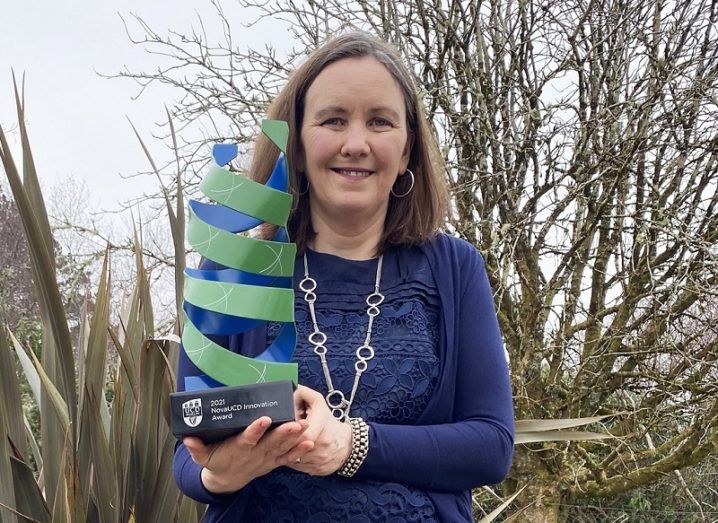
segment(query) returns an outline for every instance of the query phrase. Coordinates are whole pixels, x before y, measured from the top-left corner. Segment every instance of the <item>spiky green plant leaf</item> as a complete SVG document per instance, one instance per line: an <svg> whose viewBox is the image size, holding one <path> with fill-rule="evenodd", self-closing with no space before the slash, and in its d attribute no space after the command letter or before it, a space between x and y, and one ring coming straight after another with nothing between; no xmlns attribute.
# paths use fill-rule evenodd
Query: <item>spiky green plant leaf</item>
<svg viewBox="0 0 718 523"><path fill-rule="evenodd" d="M67 404L61 394L45 371L42 365L33 352L30 351L31 358L40 378L43 387L43 391L47 394L54 409L56 416L65 432L70 431L70 421Z"/></svg>
<svg viewBox="0 0 718 523"><path fill-rule="evenodd" d="M169 110L165 108L170 129L175 157L176 163L176 208L175 215L170 215L170 224L174 248L175 266L174 274L175 278L176 323L175 330L175 334L180 334L182 330L183 313L182 308L184 281L184 272L186 265L185 240L185 212L183 191L182 172L180 166L179 151L175 129Z"/></svg>
<svg viewBox="0 0 718 523"><path fill-rule="evenodd" d="M554 419L534 419L516 420L515 427L516 432L521 432L528 431L533 432L557 430L573 428L603 421L607 419L626 414L627 413L623 412L598 416L576 418Z"/></svg>
<svg viewBox="0 0 718 523"><path fill-rule="evenodd" d="M17 420L23 418L20 406L19 388L15 371L15 366L4 332L0 331L0 386L2 393L0 400L0 478L4 478L0 482L0 521L7 521L15 523L17 520L13 511L16 505L13 484L11 462L10 464L11 448L10 440L14 442L18 447L24 439L22 425L18 426Z"/></svg>
<svg viewBox="0 0 718 523"><path fill-rule="evenodd" d="M11 340L25 377L39 409L42 399L42 390L40 377L31 360L20 343L11 331L7 331Z"/></svg>
<svg viewBox="0 0 718 523"><path fill-rule="evenodd" d="M47 378L66 401L72 435L71 440L75 440L74 436L77 404L74 374L74 361L72 344L55 272L53 242L34 164L25 122L24 101L20 95L16 83L14 83L16 104L23 158L23 175L21 179L4 133L0 127L0 156L23 226L29 249L33 278L37 294L43 333L42 359ZM53 497L64 474L59 460L63 450L61 446L66 432L60 421L54 414L54 407L43 399L40 406L42 439L45 456L43 473L49 504L54 505Z"/></svg>
<svg viewBox="0 0 718 523"><path fill-rule="evenodd" d="M521 444L556 441L585 441L609 439L613 437L609 434L598 433L587 431L539 431L535 432L527 431L515 434L515 444Z"/></svg>
<svg viewBox="0 0 718 523"><path fill-rule="evenodd" d="M104 431L101 423L95 417L94 422L90 419L85 420L85 425L90 443L90 452L93 471L93 482L96 487L94 491L94 503L98 513L99 521L111 523L120 521L120 505L118 501L118 494L117 477L107 435ZM98 398L93 393L89 393L87 404L89 408L83 414L89 417L99 412Z"/></svg>
<svg viewBox="0 0 718 523"><path fill-rule="evenodd" d="M116 350L117 350L124 373L123 375L128 380L132 394L136 399L139 395L139 386L137 382L138 371L134 359L128 351L125 344L121 340L119 336L114 332L112 328L108 328L108 333ZM127 338L123 334L122 338Z"/></svg>
<svg viewBox="0 0 718 523"><path fill-rule="evenodd" d="M625 413L588 417L559 419L539 420L534 419L520 420L515 421L515 444L556 441L583 441L607 439L612 438L610 434L587 431L569 431L564 429L573 428L594 423L598 423Z"/></svg>
<svg viewBox="0 0 718 523"><path fill-rule="evenodd" d="M54 258L53 240L45 207L41 192L25 123L24 100L21 98L13 75L19 129L22 147L23 165L23 175L21 180L4 134L0 129L1 157L30 248L31 260L38 293L42 319L48 323L60 356L59 365L60 373L57 381L60 389L68 398L75 399L72 345L56 277ZM71 409L74 418L75 400Z"/></svg>
<svg viewBox="0 0 718 523"><path fill-rule="evenodd" d="M163 448L166 444L167 430L167 424L160 425L158 421L164 417L161 409L163 396L170 394L164 370L165 366L163 358L159 351L166 351L166 345L153 341L148 341L142 351L140 370L140 395L134 432L146 436L135 441L135 461L138 465L139 495L137 499L136 511L138 519L150 521L154 508L154 492Z"/></svg>
<svg viewBox="0 0 718 523"><path fill-rule="evenodd" d="M20 392L20 384L15 371L16 366L4 331L0 328L0 391L2 395L0 401L0 434L7 436L17 448L24 448L25 439L24 434L22 403Z"/></svg>
<svg viewBox="0 0 718 523"><path fill-rule="evenodd" d="M12 475L17 511L36 521L49 523L51 520L51 515L42 493L34 479L33 471L25 462L11 456L10 460L12 469Z"/></svg>
<svg viewBox="0 0 718 523"><path fill-rule="evenodd" d="M177 212L173 208L171 198L167 189L163 183L160 173L152 156L147 146L132 122L130 124L141 146L162 189L172 237L175 254L175 289L177 328L180 328L183 315L181 308L185 261L184 240L184 209L182 191L181 170L179 164L178 150L174 126L169 112L166 110L172 138L177 165L176 181L177 187Z"/></svg>
<svg viewBox="0 0 718 523"><path fill-rule="evenodd" d="M23 412L23 421L25 432L36 467L40 471L38 474L38 485L42 490L44 483L42 472L43 468L43 457L27 417Z"/></svg>
<svg viewBox="0 0 718 523"><path fill-rule="evenodd" d="M107 326L109 322L109 296L110 288L109 265L109 252L106 251L95 301L94 313L87 332L86 343L80 352L85 355L85 371L81 385L81 404L78 455L84 485L90 485L89 470L93 470L92 483L95 487L93 502L100 521L114 522L119 520L119 505L117 501L117 491L116 476L108 442L109 426L109 418L106 423L103 417L103 407L107 407L104 395L107 342ZM83 491L86 504L90 495L88 491Z"/></svg>
<svg viewBox="0 0 718 523"><path fill-rule="evenodd" d="M490 523L494 521L516 498L524 489L526 487L523 487L511 496L498 507L481 519L478 523Z"/></svg>
<svg viewBox="0 0 718 523"><path fill-rule="evenodd" d="M55 492L53 494L52 517L53 523L71 523L72 519L69 497L70 494L66 485L72 479L68 477L67 450L67 438L64 443L60 461L60 469L66 472L59 479L57 483Z"/></svg>

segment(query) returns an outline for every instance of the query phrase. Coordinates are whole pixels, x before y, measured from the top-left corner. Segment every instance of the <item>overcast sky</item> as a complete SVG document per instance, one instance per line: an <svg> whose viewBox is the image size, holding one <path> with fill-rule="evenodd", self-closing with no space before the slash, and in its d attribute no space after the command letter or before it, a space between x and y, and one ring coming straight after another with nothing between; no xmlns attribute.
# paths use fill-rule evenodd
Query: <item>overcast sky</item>
<svg viewBox="0 0 718 523"><path fill-rule="evenodd" d="M132 98L139 90L131 80L101 78L97 73L115 74L125 65L131 70L152 70L156 59L128 41L120 14L131 23L131 12L139 15L160 35L170 29L188 31L201 15L209 31L218 30L215 10L208 0L122 0L114 2L83 0L35 0L31 2L0 0L0 123L5 131L15 127L16 123L12 86L11 68L20 76L25 73L26 116L36 161L43 186L49 188L70 175L86 181L97 208L116 208L118 202L141 194L142 190L151 190L152 179L127 181L120 174L131 174L147 168L147 162L126 119L130 117L144 137L149 137L156 122L164 119L164 104L171 105L176 94L161 88L152 89L135 102ZM269 39L287 38L286 33L273 35L266 30L261 36L239 28L239 22L251 16L238 9L233 0L222 1L222 6L229 19L237 23L238 29L233 34L237 46L258 45Z"/></svg>

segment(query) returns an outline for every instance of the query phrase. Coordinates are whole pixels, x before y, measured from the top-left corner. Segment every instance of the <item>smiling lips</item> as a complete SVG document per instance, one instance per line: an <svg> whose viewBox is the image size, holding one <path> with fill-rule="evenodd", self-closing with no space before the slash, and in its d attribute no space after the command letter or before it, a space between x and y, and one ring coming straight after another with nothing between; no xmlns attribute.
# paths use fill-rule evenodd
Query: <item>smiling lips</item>
<svg viewBox="0 0 718 523"><path fill-rule="evenodd" d="M374 172L369 170L360 168L331 168L331 170L339 174L350 177L355 178L364 178L369 176Z"/></svg>

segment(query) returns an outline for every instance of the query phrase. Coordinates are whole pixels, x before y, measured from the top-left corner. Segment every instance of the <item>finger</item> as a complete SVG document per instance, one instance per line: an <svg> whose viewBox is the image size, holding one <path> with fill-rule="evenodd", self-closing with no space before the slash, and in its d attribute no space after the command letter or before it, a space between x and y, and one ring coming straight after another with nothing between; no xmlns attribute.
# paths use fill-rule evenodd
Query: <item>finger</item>
<svg viewBox="0 0 718 523"><path fill-rule="evenodd" d="M311 452L314 448L314 443L311 441L301 441L287 452L277 459L279 465L288 466L294 468L311 463Z"/></svg>
<svg viewBox="0 0 718 523"><path fill-rule="evenodd" d="M294 394L295 407L298 404L304 404L305 408L309 409L319 402L326 404L325 403L324 396L320 393L310 388L305 386L299 385L297 389Z"/></svg>
<svg viewBox="0 0 718 523"><path fill-rule="evenodd" d="M310 411L314 409L322 409L326 408L326 400L322 394L306 386L299 385L293 396L295 405L295 415L296 419L306 419Z"/></svg>
<svg viewBox="0 0 718 523"><path fill-rule="evenodd" d="M296 391L295 389L295 394L301 395L307 391L311 391L314 389L311 389L311 388L301 384L298 384L297 387Z"/></svg>
<svg viewBox="0 0 718 523"><path fill-rule="evenodd" d="M306 441L310 441L302 435L308 426L305 420L300 423L296 422L287 423L279 427L265 437L259 444L258 448L264 452L268 459L272 459L275 466L280 466L284 464L284 460L283 456L301 442Z"/></svg>
<svg viewBox="0 0 718 523"><path fill-rule="evenodd" d="M284 454L301 441L307 439L302 435L308 429L308 423L302 419L302 423L296 422L289 422L284 424L277 428L265 437L260 444L264 447L265 451L275 456L280 456Z"/></svg>
<svg viewBox="0 0 718 523"><path fill-rule="evenodd" d="M252 422L242 433L240 433L237 437L240 443L250 446L256 446L265 434L267 430L270 426L272 421L268 416L263 416Z"/></svg>
<svg viewBox="0 0 718 523"><path fill-rule="evenodd" d="M285 422L266 434L262 440L262 442L268 441L272 444L285 439L294 437L303 433L309 426L308 420L298 420L300 421Z"/></svg>
<svg viewBox="0 0 718 523"><path fill-rule="evenodd" d="M326 428L328 423L331 423L335 419L325 405L322 407L308 410L306 421L310 427L304 432L304 436L308 439L315 441L319 438Z"/></svg>
<svg viewBox="0 0 718 523"><path fill-rule="evenodd" d="M189 452L193 460L196 463L204 466L209 458L210 451L204 444L200 438L194 437L184 437L182 441Z"/></svg>
<svg viewBox="0 0 718 523"><path fill-rule="evenodd" d="M303 419L306 415L306 403L304 399L300 390L303 386L299 385L297 390L293 394L295 417L296 420Z"/></svg>
<svg viewBox="0 0 718 523"><path fill-rule="evenodd" d="M295 414L295 420L297 421L305 419L307 415L307 412L306 403L303 402L299 403L295 402L294 410Z"/></svg>

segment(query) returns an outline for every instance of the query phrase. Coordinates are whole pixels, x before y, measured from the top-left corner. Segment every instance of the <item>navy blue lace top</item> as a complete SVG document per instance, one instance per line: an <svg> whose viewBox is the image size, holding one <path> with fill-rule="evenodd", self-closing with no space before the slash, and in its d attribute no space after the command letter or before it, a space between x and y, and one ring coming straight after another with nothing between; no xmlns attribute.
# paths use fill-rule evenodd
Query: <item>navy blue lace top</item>
<svg viewBox="0 0 718 523"><path fill-rule="evenodd" d="M380 290L386 297L374 322L371 344L375 350L375 356L362 376L350 415L381 423L412 424L417 420L427 405L438 376L438 361L437 357L439 300L436 287L426 257L417 249L406 254L413 269L411 276L403 274L395 252L390 250L384 258ZM336 476L313 477L283 467L251 482L251 503L246 516L248 521L297 522L436 521L434 505L422 490L397 483L350 480ZM352 261L325 254L308 251L309 274L317 281L315 309L319 326L328 337L328 363L334 385L349 396L354 378L355 350L365 340L367 323L365 298L373 291L378 260ZM298 339L294 360L299 363L299 382L326 395L327 389L320 362L306 338L313 328L303 293L296 292L295 315ZM303 263L299 257L295 269L295 287L303 276ZM278 325L269 324L268 343L272 342L278 331Z"/></svg>

